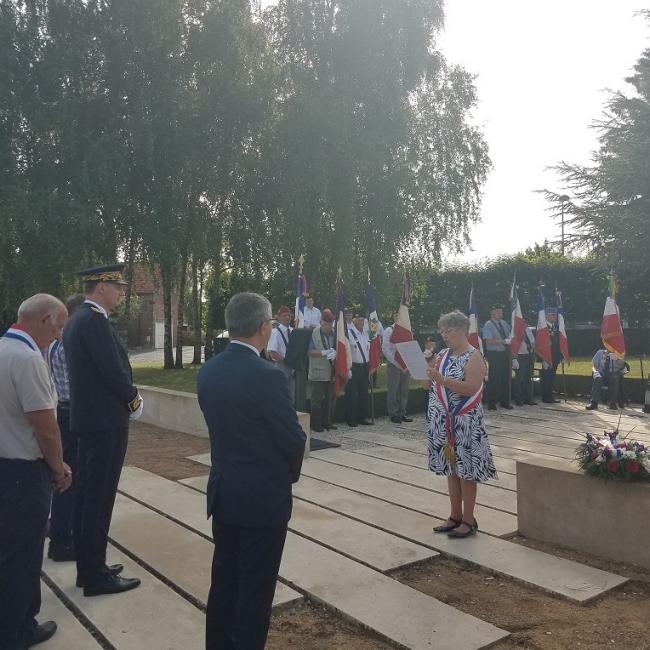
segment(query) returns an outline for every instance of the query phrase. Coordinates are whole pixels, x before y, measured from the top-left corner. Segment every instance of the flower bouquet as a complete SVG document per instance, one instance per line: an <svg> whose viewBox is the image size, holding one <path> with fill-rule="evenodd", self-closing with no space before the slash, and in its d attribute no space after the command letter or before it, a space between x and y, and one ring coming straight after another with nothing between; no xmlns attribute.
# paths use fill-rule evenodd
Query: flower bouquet
<svg viewBox="0 0 650 650"><path fill-rule="evenodd" d="M588 475L609 479L616 479L628 481L650 480L650 449L642 443L625 439L618 441L618 431L605 432L605 437L600 439L590 433L586 434L586 442L579 446L576 455L576 459L581 469Z"/></svg>

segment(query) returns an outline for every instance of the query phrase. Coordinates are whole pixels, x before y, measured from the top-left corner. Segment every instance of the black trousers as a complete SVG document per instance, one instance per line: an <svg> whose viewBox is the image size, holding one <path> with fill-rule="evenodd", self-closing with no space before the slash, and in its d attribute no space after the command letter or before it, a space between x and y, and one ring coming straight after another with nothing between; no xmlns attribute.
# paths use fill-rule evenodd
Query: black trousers
<svg viewBox="0 0 650 650"><path fill-rule="evenodd" d="M514 398L518 404L525 402L533 402L533 385L532 381L535 355L531 354L519 354L517 357L519 369L515 371L515 376L512 383L512 393Z"/></svg>
<svg viewBox="0 0 650 650"><path fill-rule="evenodd" d="M106 566L106 551L110 524L119 480L128 444L128 429L83 433L79 437L78 473L76 487L76 498L74 506L74 538L78 576L87 587L96 584L109 576Z"/></svg>
<svg viewBox="0 0 650 650"><path fill-rule="evenodd" d="M332 425L334 417L333 411L334 389L334 384L329 381L308 381L308 391L310 402L310 414L311 426L326 428Z"/></svg>
<svg viewBox="0 0 650 650"><path fill-rule="evenodd" d="M606 380L602 376L593 378L591 397L591 401L597 403L602 401L603 386L608 386L608 400L610 404L618 404L623 406L624 402L624 398L622 389L623 385L623 374L618 372L610 372Z"/></svg>
<svg viewBox="0 0 650 650"><path fill-rule="evenodd" d="M77 455L78 451L77 436L70 432L70 415L68 407L59 406L57 410L57 419L61 434L64 462L68 464L72 471L73 483L66 491L53 494L50 522L50 543L52 547L63 548L73 545L73 520L77 466Z"/></svg>
<svg viewBox="0 0 650 650"><path fill-rule="evenodd" d="M368 419L369 404L368 406L369 396L368 397L369 384L368 367L367 363L353 363L352 368L352 376L347 383L345 389L345 395L346 417L348 424L355 424L360 421Z"/></svg>
<svg viewBox="0 0 650 650"><path fill-rule="evenodd" d="M40 611L41 599L40 576L46 527L50 506L52 493L48 468L43 460L30 461L0 458L0 650L6 650L21 647L18 642L23 634L37 625L35 618Z"/></svg>
<svg viewBox="0 0 650 650"><path fill-rule="evenodd" d="M540 373L540 378L542 397L543 402L550 402L554 400L553 394L554 382L558 363L554 362L551 367L544 369L543 367Z"/></svg>
<svg viewBox="0 0 650 650"><path fill-rule="evenodd" d="M215 547L213 557L211 583L207 606L206 621L206 650L263 650L267 637L275 588L287 531L287 524L270 528L255 528L233 527L221 525L213 519L212 527Z"/></svg>
<svg viewBox="0 0 650 650"><path fill-rule="evenodd" d="M510 404L509 385L511 370L509 363L510 356L507 351L500 352L487 350L486 355L488 366L488 406L494 406L499 402L504 406Z"/></svg>

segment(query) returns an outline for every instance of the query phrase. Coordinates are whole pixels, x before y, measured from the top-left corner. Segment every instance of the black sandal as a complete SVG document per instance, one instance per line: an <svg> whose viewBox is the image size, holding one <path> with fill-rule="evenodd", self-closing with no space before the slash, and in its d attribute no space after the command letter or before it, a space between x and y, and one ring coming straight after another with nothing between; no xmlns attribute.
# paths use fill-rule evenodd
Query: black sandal
<svg viewBox="0 0 650 650"><path fill-rule="evenodd" d="M440 533L445 533L451 531L455 529L463 523L462 520L457 520L451 517L448 517L448 521L452 521L454 525L449 526L444 524L439 526L433 527L433 532Z"/></svg>
<svg viewBox="0 0 650 650"><path fill-rule="evenodd" d="M478 523L476 519L474 519L474 523L471 524L463 520L458 526L448 532L448 536L452 538L465 538L476 534L478 530ZM465 524L469 529L465 532L458 532L455 528L458 528L461 524Z"/></svg>

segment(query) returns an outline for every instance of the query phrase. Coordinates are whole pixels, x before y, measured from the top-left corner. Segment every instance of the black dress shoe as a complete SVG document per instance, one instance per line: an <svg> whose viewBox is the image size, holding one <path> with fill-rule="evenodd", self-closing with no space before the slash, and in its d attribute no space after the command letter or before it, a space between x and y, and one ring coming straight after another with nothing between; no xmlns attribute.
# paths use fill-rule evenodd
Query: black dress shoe
<svg viewBox="0 0 650 650"><path fill-rule="evenodd" d="M122 564L116 564L112 565L108 565L106 568L111 575L115 576L121 573L124 568ZM76 585L78 588L84 587L83 581L77 576Z"/></svg>
<svg viewBox="0 0 650 650"><path fill-rule="evenodd" d="M399 417L397 416L393 416L390 418L391 422L392 422L397 424L402 422L402 419Z"/></svg>
<svg viewBox="0 0 650 650"><path fill-rule="evenodd" d="M373 425L373 423L371 420L365 419L360 422L361 425Z"/></svg>
<svg viewBox="0 0 650 650"><path fill-rule="evenodd" d="M493 404L489 404L488 406L488 410L492 411L496 411L497 410L497 406Z"/></svg>
<svg viewBox="0 0 650 650"><path fill-rule="evenodd" d="M137 588L141 583L140 578L126 578L116 575L110 575L99 583L89 586L84 587L83 595L87 597L109 594L115 594L125 592Z"/></svg>
<svg viewBox="0 0 650 650"><path fill-rule="evenodd" d="M413 419L405 416L403 417L402 418L402 422L404 422L408 423L413 422Z"/></svg>
<svg viewBox="0 0 650 650"><path fill-rule="evenodd" d="M515 408L510 404L501 404L501 407L507 410L512 410Z"/></svg>
<svg viewBox="0 0 650 650"><path fill-rule="evenodd" d="M57 624L53 621L47 621L26 631L21 637L20 641L21 647L28 648L44 642L50 639L54 635L57 630Z"/></svg>
<svg viewBox="0 0 650 650"><path fill-rule="evenodd" d="M74 546L71 544L63 546L59 546L53 545L51 541L48 547L48 558L49 558L56 562L76 561L76 556Z"/></svg>
<svg viewBox="0 0 650 650"><path fill-rule="evenodd" d="M543 399L542 401L543 403L554 404L561 403L561 400L552 399L548 400L547 399Z"/></svg>
<svg viewBox="0 0 650 650"><path fill-rule="evenodd" d="M584 408L587 410L598 410L598 403L593 401Z"/></svg>
<svg viewBox="0 0 650 650"><path fill-rule="evenodd" d="M537 405L537 402L533 401L524 401L524 404L527 405Z"/></svg>
<svg viewBox="0 0 650 650"><path fill-rule="evenodd" d="M611 410L618 410L618 405L615 403L610 403L608 407Z"/></svg>
<svg viewBox="0 0 650 650"><path fill-rule="evenodd" d="M353 428L359 426L355 423L351 422L347 422L348 426Z"/></svg>
<svg viewBox="0 0 650 650"><path fill-rule="evenodd" d="M322 427L312 425L311 428L311 430L315 432L320 433L324 431L324 428Z"/></svg>
<svg viewBox="0 0 650 650"><path fill-rule="evenodd" d="M331 430L336 430L339 428L336 425L332 424L326 427L328 431Z"/></svg>
<svg viewBox="0 0 650 650"><path fill-rule="evenodd" d="M524 405L524 402L522 401L516 401L516 406L520 407Z"/></svg>

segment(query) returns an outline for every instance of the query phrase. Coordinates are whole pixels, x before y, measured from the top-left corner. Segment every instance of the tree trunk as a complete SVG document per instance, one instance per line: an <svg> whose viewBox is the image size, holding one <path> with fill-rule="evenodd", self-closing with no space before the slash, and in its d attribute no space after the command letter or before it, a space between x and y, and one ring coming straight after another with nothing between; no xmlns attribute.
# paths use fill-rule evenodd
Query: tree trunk
<svg viewBox="0 0 650 650"><path fill-rule="evenodd" d="M170 269L165 265L161 265L161 278L163 290L164 322L164 369L174 369L174 361L172 339L172 281Z"/></svg>
<svg viewBox="0 0 650 650"><path fill-rule="evenodd" d="M183 310L185 298L185 292L187 276L187 252L183 252L181 262L181 273L179 287L177 318L177 331L175 367L178 369L183 369L183 355L181 335L180 329L183 322Z"/></svg>
<svg viewBox="0 0 650 650"><path fill-rule="evenodd" d="M201 348L201 293L199 287L198 264L195 256L192 260L192 306L193 322L194 344L194 354L192 364L200 365L202 361Z"/></svg>

